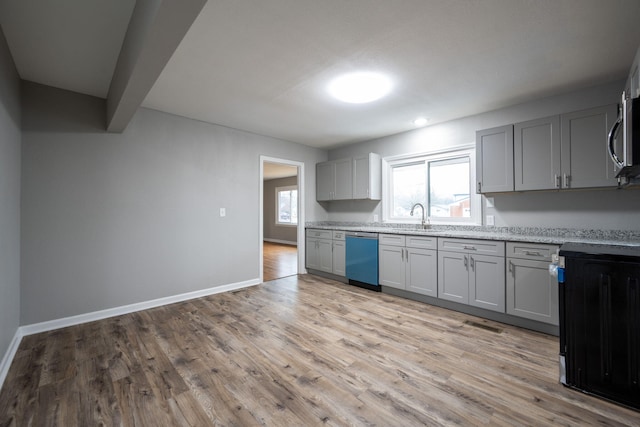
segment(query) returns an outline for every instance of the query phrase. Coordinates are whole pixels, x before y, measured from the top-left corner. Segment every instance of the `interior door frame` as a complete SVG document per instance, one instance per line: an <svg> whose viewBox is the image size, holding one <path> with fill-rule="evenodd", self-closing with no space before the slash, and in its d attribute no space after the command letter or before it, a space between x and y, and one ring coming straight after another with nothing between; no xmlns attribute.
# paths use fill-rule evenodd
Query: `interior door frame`
<svg viewBox="0 0 640 427"><path fill-rule="evenodd" d="M262 284L264 278L263 274L264 262L263 244L264 236L264 163L272 163L283 164L297 167L298 206L297 243L297 261L298 263L297 274L306 274L304 259L305 249L305 206L304 163L297 161L260 155L260 171L259 175L260 183L260 202L259 225L259 279Z"/></svg>

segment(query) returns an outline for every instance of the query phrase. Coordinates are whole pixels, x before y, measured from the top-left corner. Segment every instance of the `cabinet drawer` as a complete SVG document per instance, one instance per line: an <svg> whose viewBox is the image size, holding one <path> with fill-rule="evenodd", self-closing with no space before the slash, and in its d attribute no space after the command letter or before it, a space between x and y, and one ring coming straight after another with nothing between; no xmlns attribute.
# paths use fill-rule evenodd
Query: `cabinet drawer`
<svg viewBox="0 0 640 427"><path fill-rule="evenodd" d="M479 240L448 238L438 238L438 249L443 251L462 252L475 254L479 254L500 256L504 256L505 252L505 244L501 241Z"/></svg>
<svg viewBox="0 0 640 427"><path fill-rule="evenodd" d="M405 241L406 239L406 247L410 248L427 249L437 249L437 238L433 237L417 236L411 235L407 235Z"/></svg>
<svg viewBox="0 0 640 427"><path fill-rule="evenodd" d="M307 236L308 237L318 238L325 239L332 239L333 231L331 230L309 229L306 230Z"/></svg>
<svg viewBox="0 0 640 427"><path fill-rule="evenodd" d="M507 257L535 260L550 261L553 253L554 255L559 247L555 245L539 244L515 242L507 242L506 249Z"/></svg>
<svg viewBox="0 0 640 427"><path fill-rule="evenodd" d="M379 234L378 241L379 239L379 245L400 246L405 246L406 239L404 235L392 234Z"/></svg>
<svg viewBox="0 0 640 427"><path fill-rule="evenodd" d="M345 239L345 232L343 231L335 231L334 229L332 236L333 240L337 240L344 241Z"/></svg>

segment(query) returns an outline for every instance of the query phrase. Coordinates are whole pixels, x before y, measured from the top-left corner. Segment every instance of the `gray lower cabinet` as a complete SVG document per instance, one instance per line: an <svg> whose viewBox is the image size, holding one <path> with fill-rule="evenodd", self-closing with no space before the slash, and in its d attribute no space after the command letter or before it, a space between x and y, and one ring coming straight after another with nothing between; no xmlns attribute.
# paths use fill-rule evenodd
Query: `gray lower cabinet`
<svg viewBox="0 0 640 427"><path fill-rule="evenodd" d="M443 299L499 312L505 312L505 271L504 242L461 239L438 238L438 297Z"/></svg>
<svg viewBox="0 0 640 427"><path fill-rule="evenodd" d="M507 242L507 263L506 286L507 303L506 307L507 313L524 318L554 325L559 325L558 290L557 278L550 276L548 269L552 254L556 252L558 247L554 245L531 244L527 243Z"/></svg>
<svg viewBox="0 0 640 427"><path fill-rule="evenodd" d="M333 274L343 277L346 276L346 256L345 233L342 231L333 231L332 250L333 251L332 258L333 263L332 270Z"/></svg>
<svg viewBox="0 0 640 427"><path fill-rule="evenodd" d="M333 242L332 238L333 232L330 230L324 230L308 229L306 233L306 267L312 269L329 273L333 273Z"/></svg>
<svg viewBox="0 0 640 427"><path fill-rule="evenodd" d="M381 285L409 291L420 294L437 297L437 239L433 237L387 234L379 234L379 281Z"/></svg>

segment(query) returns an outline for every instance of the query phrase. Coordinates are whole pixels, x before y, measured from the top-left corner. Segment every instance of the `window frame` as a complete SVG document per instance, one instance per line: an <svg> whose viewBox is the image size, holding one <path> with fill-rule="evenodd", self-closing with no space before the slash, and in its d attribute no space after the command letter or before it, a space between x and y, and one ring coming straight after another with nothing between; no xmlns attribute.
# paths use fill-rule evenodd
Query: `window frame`
<svg viewBox="0 0 640 427"><path fill-rule="evenodd" d="M298 221L294 222L280 222L279 217L280 219L280 213L279 196L280 192L291 191L295 190L299 196L298 185L291 185L287 186L281 186L275 188L275 224L278 226L298 227ZM295 205L296 211L298 210L298 200ZM291 206L293 207L293 203Z"/></svg>
<svg viewBox="0 0 640 427"><path fill-rule="evenodd" d="M464 157L469 158L469 181L470 217L458 218L429 217L431 224L442 225L481 225L482 211L481 195L477 194L474 187L476 173L475 150L475 144L468 144L431 152L406 154L395 156L390 156L383 158L382 179L383 190L382 207L382 221L388 223L420 224L421 220L420 216L408 219L393 216L393 193L392 170L396 167L421 163L425 165L425 197L426 203L425 208L427 217L429 210L429 193L430 187L429 178L429 162L451 160Z"/></svg>

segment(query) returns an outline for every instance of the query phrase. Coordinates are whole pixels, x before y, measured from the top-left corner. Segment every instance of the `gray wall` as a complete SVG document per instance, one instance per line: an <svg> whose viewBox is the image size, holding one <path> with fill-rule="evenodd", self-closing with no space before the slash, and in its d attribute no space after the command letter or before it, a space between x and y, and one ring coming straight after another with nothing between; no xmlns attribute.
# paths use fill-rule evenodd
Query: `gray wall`
<svg viewBox="0 0 640 427"><path fill-rule="evenodd" d="M620 81L571 93L542 99L499 110L484 113L366 142L329 151L329 159L355 156L369 152L376 152L384 157L402 154L428 152L475 142L475 131L511 123L595 107L617 102L624 83ZM640 230L640 191L607 189L554 192L535 192L500 194L493 195L496 208L485 208L485 214L494 214L497 226L546 226L574 228ZM342 221L372 221L374 213L382 216L382 204L370 202L333 202L325 205L331 220Z"/></svg>
<svg viewBox="0 0 640 427"><path fill-rule="evenodd" d="M29 324L259 278L259 227L260 155L305 162L307 220L326 220L325 211L315 201L315 163L327 159L326 151L141 108L123 134L104 133L105 106L103 100L27 82L23 87L22 278L22 324ZM227 217L219 217L220 207L226 208Z"/></svg>
<svg viewBox="0 0 640 427"><path fill-rule="evenodd" d="M0 29L0 361L3 358L19 325L20 313L20 174L21 142L20 125L21 121L20 100L20 81L2 31Z"/></svg>
<svg viewBox="0 0 640 427"><path fill-rule="evenodd" d="M276 224L276 198L275 189L278 187L297 185L297 177L285 178L264 181L264 190L263 194L264 200L264 210L263 214L264 226L263 231L265 240L272 239L282 241L297 243L297 227Z"/></svg>

